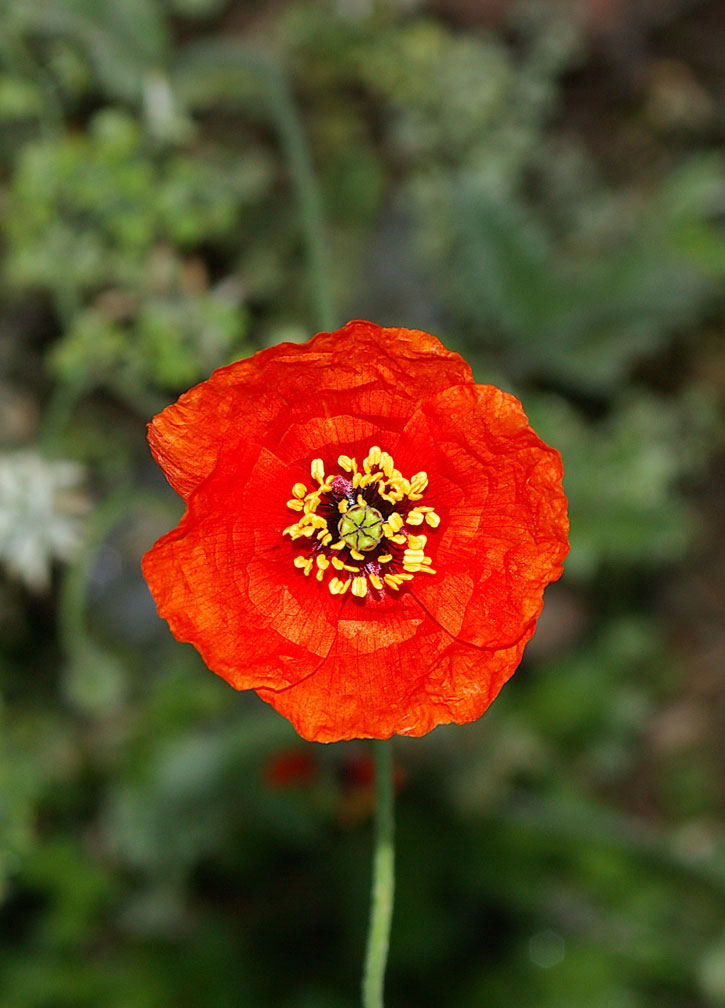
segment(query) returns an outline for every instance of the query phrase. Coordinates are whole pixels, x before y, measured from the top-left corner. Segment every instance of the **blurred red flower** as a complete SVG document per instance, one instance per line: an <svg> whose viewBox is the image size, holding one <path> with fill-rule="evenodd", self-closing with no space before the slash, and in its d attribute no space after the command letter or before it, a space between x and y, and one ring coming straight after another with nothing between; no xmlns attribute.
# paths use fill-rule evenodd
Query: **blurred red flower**
<svg viewBox="0 0 725 1008"><path fill-rule="evenodd" d="M307 786L313 782L317 771L317 764L309 748L303 749L289 747L273 754L266 762L263 769L265 782L271 789L284 789Z"/></svg>
<svg viewBox="0 0 725 1008"><path fill-rule="evenodd" d="M491 386L475 384L469 366L430 334L354 321L337 332L320 334L303 345L283 344L219 370L158 415L148 427L152 453L188 507L177 528L160 539L143 559L144 573L160 612L178 639L192 642L209 666L237 689L253 689L292 722L303 738L319 741L424 734L440 723L470 721L480 716L518 665L541 610L545 585L559 577L569 544L560 455L535 436L517 399Z"/></svg>

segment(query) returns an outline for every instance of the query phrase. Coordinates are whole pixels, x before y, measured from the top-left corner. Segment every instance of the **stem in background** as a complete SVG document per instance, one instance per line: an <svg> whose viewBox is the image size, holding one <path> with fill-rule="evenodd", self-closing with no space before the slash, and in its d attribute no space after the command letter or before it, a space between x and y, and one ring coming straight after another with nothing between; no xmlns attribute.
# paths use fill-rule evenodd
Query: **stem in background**
<svg viewBox="0 0 725 1008"><path fill-rule="evenodd" d="M275 67L271 77L272 109L276 118L282 144L296 189L305 244L317 326L323 331L334 330L336 323L330 282L331 268L327 245L325 222L321 196L301 121L287 80L281 69Z"/></svg>
<svg viewBox="0 0 725 1008"><path fill-rule="evenodd" d="M387 959L394 897L394 801L392 743L388 740L374 742L376 762L376 799L375 843L372 880L370 917L362 989L362 1008L383 1008L384 977Z"/></svg>
<svg viewBox="0 0 725 1008"><path fill-rule="evenodd" d="M171 75L172 88L181 101L193 109L223 105L242 105L249 100L248 90L250 78L256 81L274 122L296 194L303 240L305 247L315 325L321 330L333 330L337 324L330 281L332 275L321 195L303 125L287 75L275 59L259 50L237 42L204 41L190 46L178 61Z"/></svg>

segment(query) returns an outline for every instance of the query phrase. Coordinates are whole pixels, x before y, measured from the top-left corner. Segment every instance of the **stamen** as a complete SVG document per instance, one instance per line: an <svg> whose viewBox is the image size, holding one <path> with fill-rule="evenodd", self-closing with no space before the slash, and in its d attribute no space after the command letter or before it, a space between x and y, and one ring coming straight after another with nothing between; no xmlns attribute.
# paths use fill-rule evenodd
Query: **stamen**
<svg viewBox="0 0 725 1008"><path fill-rule="evenodd" d="M311 491L301 480L292 486L292 498L285 504L290 510L300 513L298 519L281 532L293 540L314 538L309 553L295 556L292 563L307 577L313 572L317 582L324 582L327 570L336 574L327 582L331 595L343 595L348 591L363 600L370 591L399 591L401 586L419 573L435 574L432 558L426 555L427 535L414 535L410 530L425 524L431 529L439 528L441 519L432 506L419 504L429 484L427 473L421 470L408 479L395 467L393 457L374 444L364 458L360 470L354 457L342 454L337 457L338 474L326 474L324 460L320 458L313 459L310 465L311 478L319 485ZM345 549L349 551L348 563L340 553ZM337 521L337 542L332 521ZM334 498L330 497L333 485L337 487ZM376 501L377 506L370 505L368 497ZM322 515L316 512L322 503ZM389 565L383 575L382 565ZM350 503L354 492L355 503Z"/></svg>
<svg viewBox="0 0 725 1008"><path fill-rule="evenodd" d="M400 514L396 512L392 512L388 517L387 523L390 527L394 534L400 531L404 524L404 521Z"/></svg>
<svg viewBox="0 0 725 1008"><path fill-rule="evenodd" d="M415 494L422 494L428 485L428 481L427 472L421 471L413 476L410 482L410 490Z"/></svg>

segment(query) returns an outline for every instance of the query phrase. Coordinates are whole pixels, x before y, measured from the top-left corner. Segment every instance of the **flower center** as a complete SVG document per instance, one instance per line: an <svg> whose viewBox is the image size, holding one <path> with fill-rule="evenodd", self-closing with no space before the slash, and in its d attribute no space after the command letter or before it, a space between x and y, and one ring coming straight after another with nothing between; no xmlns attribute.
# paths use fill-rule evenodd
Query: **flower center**
<svg viewBox="0 0 725 1008"><path fill-rule="evenodd" d="M376 548L383 539L383 515L376 509L368 504L351 506L343 515L338 522L338 532L341 540L350 548L362 552L368 552Z"/></svg>
<svg viewBox="0 0 725 1008"><path fill-rule="evenodd" d="M422 503L428 484L427 474L422 470L407 480L395 466L392 455L373 445L359 467L356 459L342 454L337 459L338 473L326 473L324 461L318 457L311 462L312 490L303 482L295 483L287 507L297 514L297 520L282 531L303 549L292 561L305 576L313 575L318 582L325 582L332 596L349 593L362 601L370 592L374 597L400 591L402 586L419 574L435 575L431 557L426 555L427 537L419 531L424 524L434 532L442 522L433 507Z"/></svg>

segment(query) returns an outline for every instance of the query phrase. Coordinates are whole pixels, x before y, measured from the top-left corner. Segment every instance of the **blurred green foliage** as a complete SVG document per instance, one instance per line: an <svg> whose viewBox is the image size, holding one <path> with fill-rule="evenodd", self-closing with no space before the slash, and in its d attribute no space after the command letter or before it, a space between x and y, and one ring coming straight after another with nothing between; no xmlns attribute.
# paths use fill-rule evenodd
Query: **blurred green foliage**
<svg viewBox="0 0 725 1008"><path fill-rule="evenodd" d="M547 2L511 4L499 25L455 25L440 5L320 0L257 6L215 0L6 0L0 7L0 237L4 280L0 299L0 692L0 1002L8 1008L156 1008L160 1005L340 1008L355 1004L367 901L371 802L364 745L308 746L253 696L234 694L158 621L140 576L139 557L180 511L147 459L143 428L153 412L218 366L280 339L306 339L330 313L431 330L470 359L478 376L520 394L536 431L563 452L572 523L572 553L520 671L481 722L399 742L399 881L388 988L391 1007L555 1005L559 1008L717 1008L725 1003L725 867L719 803L723 780L712 656L722 550L707 501L723 494L714 463L722 449L722 353L725 178L715 119L673 128L647 120L642 95L598 126L598 88L571 99L594 58L584 29ZM309 772L280 786L269 767L285 752L311 760ZM640 154L615 170L605 153L623 143Z"/></svg>

